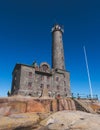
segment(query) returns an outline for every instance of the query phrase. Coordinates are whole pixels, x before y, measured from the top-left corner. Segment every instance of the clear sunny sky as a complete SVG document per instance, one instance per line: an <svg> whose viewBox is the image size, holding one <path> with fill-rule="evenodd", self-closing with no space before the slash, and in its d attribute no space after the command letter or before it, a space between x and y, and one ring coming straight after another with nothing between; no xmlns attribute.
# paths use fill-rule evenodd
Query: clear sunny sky
<svg viewBox="0 0 100 130"><path fill-rule="evenodd" d="M54 24L57 23L64 26L64 33L63 37L65 56L66 69L71 72L70 73L71 89L73 93L89 94L89 86L86 67L85 62L83 47L85 44L87 55L89 68L90 72L90 76L93 90L93 94L98 94L100 97L100 75L99 77L100 71L100 0L0 0L0 62L0 96L6 96L7 91L11 89L12 73L14 67L16 63L20 63L27 64L31 65L35 59L39 65L42 61L47 62L51 65L51 46L52 40L51 33L51 29Z"/></svg>

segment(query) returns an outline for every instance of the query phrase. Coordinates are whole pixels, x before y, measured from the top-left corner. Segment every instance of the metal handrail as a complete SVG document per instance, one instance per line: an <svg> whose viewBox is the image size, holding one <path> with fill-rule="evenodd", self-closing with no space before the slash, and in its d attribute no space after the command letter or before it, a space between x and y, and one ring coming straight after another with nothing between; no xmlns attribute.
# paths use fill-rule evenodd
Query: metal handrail
<svg viewBox="0 0 100 130"><path fill-rule="evenodd" d="M83 99L87 99L92 100L90 99L98 100L98 95L93 95L93 97L90 96L92 95L79 94L80 93L76 93L78 94L72 93L72 98Z"/></svg>

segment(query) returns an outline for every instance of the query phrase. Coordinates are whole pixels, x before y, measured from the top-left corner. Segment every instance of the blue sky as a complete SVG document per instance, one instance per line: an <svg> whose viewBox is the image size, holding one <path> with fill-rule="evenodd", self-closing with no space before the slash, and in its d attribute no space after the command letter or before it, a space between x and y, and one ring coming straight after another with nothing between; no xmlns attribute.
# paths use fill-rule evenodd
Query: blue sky
<svg viewBox="0 0 100 130"><path fill-rule="evenodd" d="M1 0L0 3L0 62L0 96L6 96L8 90L11 88L12 74L13 69L16 63L31 64L35 59L39 65L43 61L48 62L51 66L51 44L52 40L51 33L51 29L54 24L57 23L64 26L64 33L63 37L65 56L66 69L71 72L70 73L71 89L73 93L89 94L89 87L87 74L84 56L83 47L85 45L87 53L88 62L90 73L91 83L92 81L93 94L97 94L100 95L100 65L100 4L99 0L42 0Z"/></svg>

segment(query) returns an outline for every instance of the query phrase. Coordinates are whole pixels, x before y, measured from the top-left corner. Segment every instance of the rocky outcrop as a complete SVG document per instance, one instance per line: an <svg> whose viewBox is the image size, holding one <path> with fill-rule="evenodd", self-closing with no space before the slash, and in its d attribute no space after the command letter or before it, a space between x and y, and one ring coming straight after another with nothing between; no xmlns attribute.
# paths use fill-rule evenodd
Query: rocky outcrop
<svg viewBox="0 0 100 130"><path fill-rule="evenodd" d="M8 115L21 113L32 112L48 112L52 111L54 112L64 110L75 110L75 105L72 99L67 99L67 98L65 99L61 98L57 99L51 98L35 98L31 97L13 96L15 97L0 98L0 115L8 116Z"/></svg>
<svg viewBox="0 0 100 130"><path fill-rule="evenodd" d="M29 130L27 129L32 130L33 127L34 129L36 125L39 121L39 116L37 114L33 113L23 113L19 114L14 114L7 117L0 117L0 130Z"/></svg>
<svg viewBox="0 0 100 130"><path fill-rule="evenodd" d="M100 102L95 102L91 104L91 107L95 112L100 114Z"/></svg>
<svg viewBox="0 0 100 130"><path fill-rule="evenodd" d="M45 112L45 108L43 106L39 101L33 100L29 100L27 103L26 112Z"/></svg>
<svg viewBox="0 0 100 130"><path fill-rule="evenodd" d="M53 113L28 113L14 114L7 116L0 117L0 130L100 130L100 116L98 114L94 114L78 111L69 111L63 110L65 111L61 111L51 114Z"/></svg>
<svg viewBox="0 0 100 130"><path fill-rule="evenodd" d="M45 126L40 129L41 130L100 130L100 116L96 114L94 114L78 111L60 111L58 112L57 112L53 114L46 119L40 122L41 125L43 126Z"/></svg>

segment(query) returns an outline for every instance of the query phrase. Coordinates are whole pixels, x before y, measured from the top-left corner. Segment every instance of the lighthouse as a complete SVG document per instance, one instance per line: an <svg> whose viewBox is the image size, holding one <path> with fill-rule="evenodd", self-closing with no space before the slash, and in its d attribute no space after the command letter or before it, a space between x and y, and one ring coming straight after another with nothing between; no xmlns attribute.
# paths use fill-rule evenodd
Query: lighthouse
<svg viewBox="0 0 100 130"><path fill-rule="evenodd" d="M57 96L58 95L64 96L63 95L70 97L71 96L70 87L70 74L67 70L66 72L65 63L64 54L63 39L63 35L64 31L62 27L58 24L55 24L52 29L52 68L54 73L53 76L53 91L56 92Z"/></svg>
<svg viewBox="0 0 100 130"><path fill-rule="evenodd" d="M64 31L62 27L57 24L53 26L52 31L52 67L50 67L50 66L46 61L41 63L40 65L37 64L33 65L21 64L16 64L14 69L12 73L12 84L11 95L22 95L26 96L27 95L35 97L55 97L59 96L64 97L69 97L71 96L70 87L70 75L69 71L66 71L65 66L64 53L63 42L62 38Z"/></svg>
<svg viewBox="0 0 100 130"><path fill-rule="evenodd" d="M53 26L55 27L52 28L52 68L57 69L65 70L65 66L64 53L63 43L62 36L64 32L65 31L61 28L62 27L57 24Z"/></svg>

